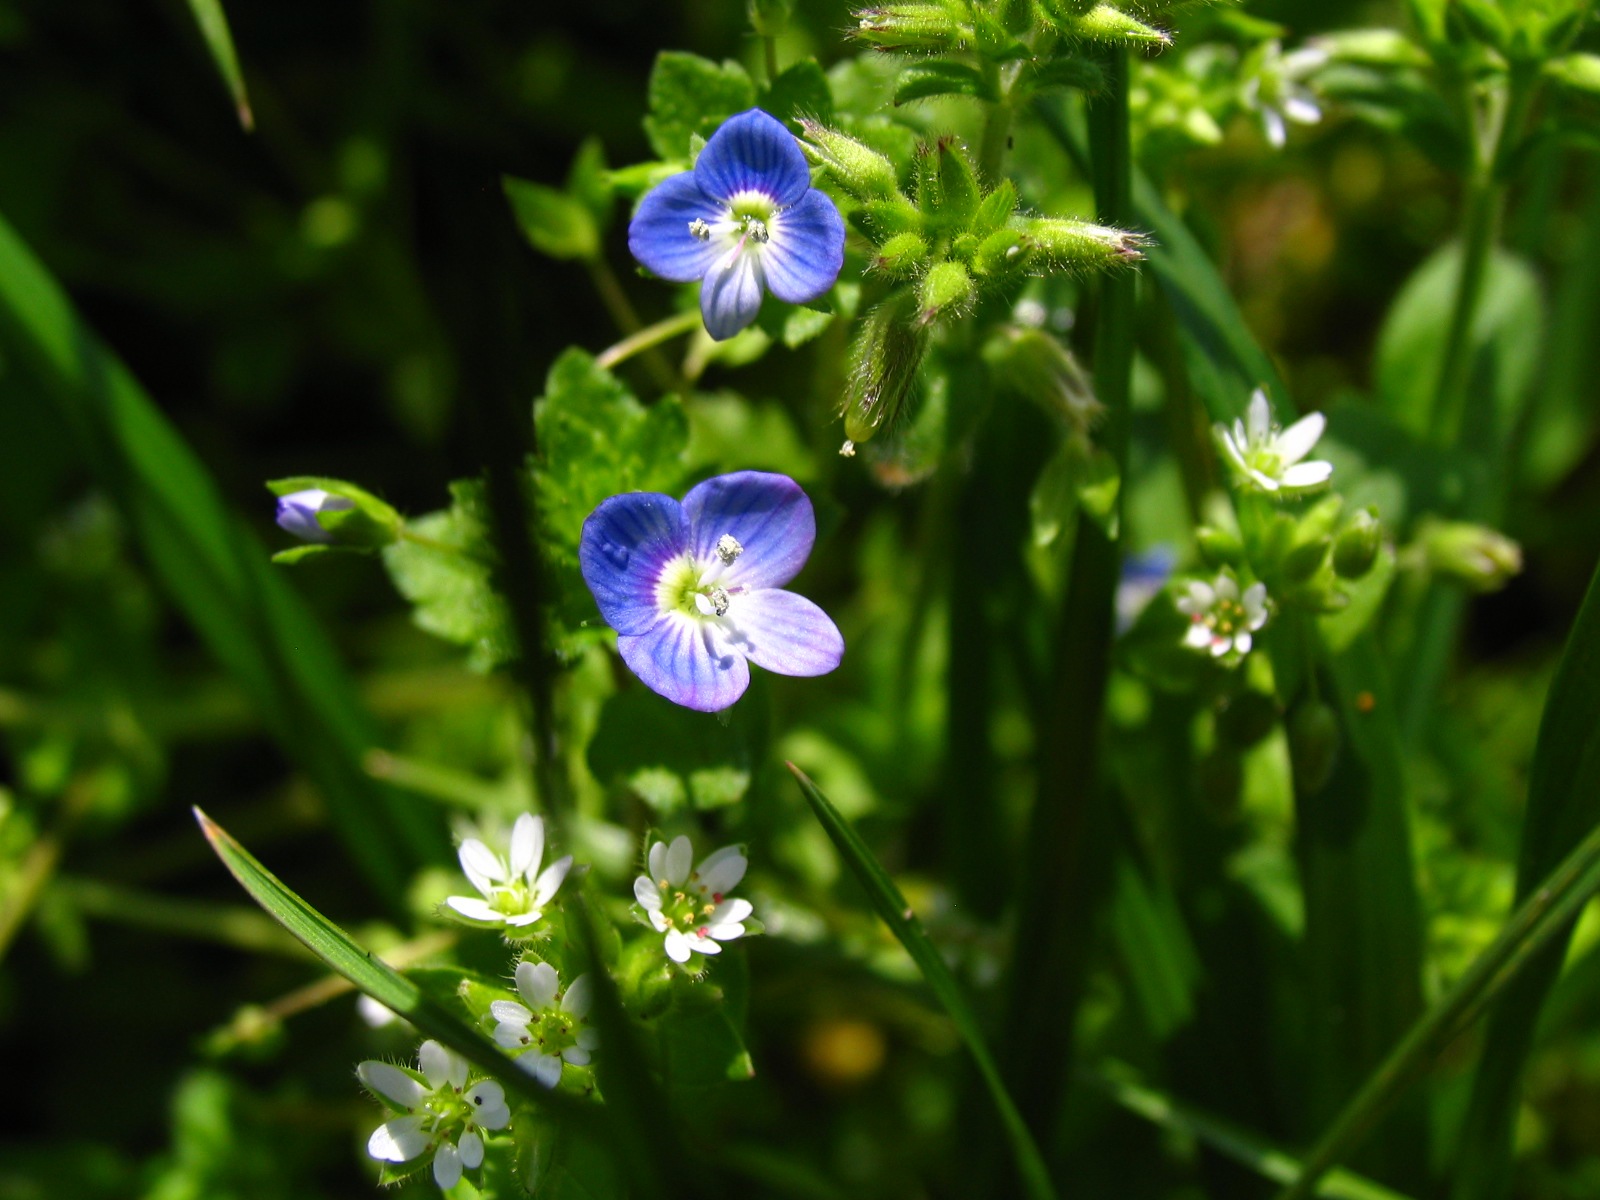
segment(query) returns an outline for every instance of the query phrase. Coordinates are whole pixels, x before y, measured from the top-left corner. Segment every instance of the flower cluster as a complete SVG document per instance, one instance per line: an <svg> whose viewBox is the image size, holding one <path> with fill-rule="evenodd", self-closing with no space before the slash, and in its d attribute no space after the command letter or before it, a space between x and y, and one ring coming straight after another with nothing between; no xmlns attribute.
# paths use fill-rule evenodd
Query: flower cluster
<svg viewBox="0 0 1600 1200"><path fill-rule="evenodd" d="M496 1043L518 1055L518 1063L546 1087L554 1088L561 1079L563 1064L587 1065L598 1042L598 1032L588 1027L586 1020L592 999L589 976L580 975L562 992L556 968L547 963L521 962L515 969L515 985L522 1002L495 1000L489 1009L496 1023L492 1036Z"/></svg>
<svg viewBox="0 0 1600 1200"><path fill-rule="evenodd" d="M1186 591L1176 602L1180 612L1189 618L1190 624L1184 638L1185 644L1219 659L1231 658L1234 663L1252 650L1254 634L1264 626L1268 618L1265 585L1258 581L1242 591L1231 571L1224 570L1210 583L1197 580L1188 583Z"/></svg>

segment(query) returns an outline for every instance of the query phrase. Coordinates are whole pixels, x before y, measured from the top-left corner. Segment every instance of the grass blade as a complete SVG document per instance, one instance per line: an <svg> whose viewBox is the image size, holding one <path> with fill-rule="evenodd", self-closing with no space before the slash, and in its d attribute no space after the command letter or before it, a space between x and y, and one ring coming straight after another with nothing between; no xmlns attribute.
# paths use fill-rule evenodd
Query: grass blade
<svg viewBox="0 0 1600 1200"><path fill-rule="evenodd" d="M193 812L210 845L230 872L259 905L330 968L366 994L410 1021L421 1033L440 1042L504 1084L508 1090L561 1119L592 1125L600 1121L602 1110L543 1087L489 1039L431 999L415 983L365 949L275 877L241 845L197 807Z"/></svg>
<svg viewBox="0 0 1600 1200"><path fill-rule="evenodd" d="M208 50L234 102L241 126L247 131L253 130L254 118L229 26L220 0L189 0L189 5Z"/></svg>
<svg viewBox="0 0 1600 1200"><path fill-rule="evenodd" d="M1057 1195L1039 1150L1004 1085L974 1016L951 973L903 896L864 843L811 780L791 762L788 766L824 829L869 896L873 906L911 956L970 1051L999 1113L1016 1158L1026 1193L1032 1200L1053 1200Z"/></svg>
<svg viewBox="0 0 1600 1200"><path fill-rule="evenodd" d="M362 757L377 738L326 635L255 539L229 512L203 465L121 362L80 318L65 294L9 226L0 218L0 349L9 350L64 412L99 483L116 501L156 575L212 651L245 688L286 752L296 757L321 790L335 825L371 884L397 905L413 867L435 856L446 844L423 802L400 797L364 775Z"/></svg>
<svg viewBox="0 0 1600 1200"><path fill-rule="evenodd" d="M1595 573L1575 623L1546 700L1529 777L1529 792L1517 878L1517 896L1526 906L1542 899L1551 887L1546 876L1572 845L1579 844L1560 869L1600 836L1600 645L1600 573ZM1507 1193L1512 1159L1512 1134L1520 1098L1521 1081L1541 1008L1562 967L1570 929L1563 924L1554 930L1549 946L1498 1003L1490 1021L1466 1119L1460 1136L1453 1196L1458 1200L1492 1200Z"/></svg>
<svg viewBox="0 0 1600 1200"><path fill-rule="evenodd" d="M1398 1097L1456 1036L1472 1025L1498 999L1497 1018L1509 1010L1532 1027L1544 992L1540 990L1531 1009L1522 1003L1531 981L1547 988L1550 980L1542 974L1552 961L1558 968L1565 942L1583 905L1600 890L1600 828L1598 824L1552 873L1531 892L1495 938L1444 997L1410 1030L1307 1156L1300 1180L1283 1192L1279 1200L1299 1200L1310 1195L1318 1177L1356 1147ZM1470 1156L1470 1146L1463 1146L1463 1156ZM1600 676L1590 681L1600 686Z"/></svg>
<svg viewBox="0 0 1600 1200"><path fill-rule="evenodd" d="M1273 1182L1286 1185L1302 1173L1301 1162L1266 1140L1235 1125L1141 1084L1131 1069L1113 1061L1096 1070L1082 1071L1082 1076L1123 1108L1163 1128L1195 1139ZM1332 1200L1409 1200L1404 1195L1347 1170L1330 1171L1317 1185L1314 1195Z"/></svg>

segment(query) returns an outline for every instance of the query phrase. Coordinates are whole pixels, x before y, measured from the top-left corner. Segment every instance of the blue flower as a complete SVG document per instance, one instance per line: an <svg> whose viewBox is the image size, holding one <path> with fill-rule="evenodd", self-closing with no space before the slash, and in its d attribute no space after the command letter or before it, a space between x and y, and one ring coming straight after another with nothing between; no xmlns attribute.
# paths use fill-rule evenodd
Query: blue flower
<svg viewBox="0 0 1600 1200"><path fill-rule="evenodd" d="M842 267L846 226L831 198L811 185L807 161L797 142L783 124L760 109L751 109L727 120L705 144L693 169L669 178L643 197L629 227L629 246L636 259L657 276L675 282L702 281L701 306L706 330L716 340L729 339L757 318L764 288L789 303L806 303L822 295L833 285Z"/></svg>
<svg viewBox="0 0 1600 1200"><path fill-rule="evenodd" d="M325 511L349 511L355 507L354 502L345 497L337 496L321 489L308 489L281 496L277 503L276 523L284 530L308 542L330 544L335 541L333 534L323 527L316 514Z"/></svg>
<svg viewBox="0 0 1600 1200"><path fill-rule="evenodd" d="M831 619L811 601L781 588L804 566L816 537L812 503L794 480L779 474L747 471L712 478L692 488L681 504L664 494L635 492L609 497L585 520L580 543L581 570L606 622L618 632L618 650L626 664L648 687L676 703L699 711L719 711L735 703L749 685L748 661L780 674L814 677L834 670L842 659L843 639Z"/></svg>

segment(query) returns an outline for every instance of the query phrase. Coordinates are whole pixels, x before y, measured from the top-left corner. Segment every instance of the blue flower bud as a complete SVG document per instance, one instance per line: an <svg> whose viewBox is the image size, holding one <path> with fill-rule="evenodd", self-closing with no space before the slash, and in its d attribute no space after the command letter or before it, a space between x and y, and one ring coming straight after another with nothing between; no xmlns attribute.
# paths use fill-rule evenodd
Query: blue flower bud
<svg viewBox="0 0 1600 1200"><path fill-rule="evenodd" d="M345 497L334 495L322 489L313 488L287 494L278 498L276 522L282 529L307 542L330 544L335 541L335 536L320 523L317 515L322 512L342 512L354 510L354 502Z"/></svg>

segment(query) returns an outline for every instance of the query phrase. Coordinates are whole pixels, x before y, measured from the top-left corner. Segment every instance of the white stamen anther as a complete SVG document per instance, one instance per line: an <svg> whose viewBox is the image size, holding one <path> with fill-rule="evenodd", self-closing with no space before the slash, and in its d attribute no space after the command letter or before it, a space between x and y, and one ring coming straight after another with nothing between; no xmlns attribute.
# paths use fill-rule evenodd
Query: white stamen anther
<svg viewBox="0 0 1600 1200"><path fill-rule="evenodd" d="M852 440L847 439L840 448L839 454L844 457L854 457L856 453L856 447Z"/></svg>
<svg viewBox="0 0 1600 1200"><path fill-rule="evenodd" d="M731 565L743 552L743 545L730 534L723 534L716 543L715 550L719 558L724 565Z"/></svg>
<svg viewBox="0 0 1600 1200"><path fill-rule="evenodd" d="M704 220L699 217L690 222L688 227L691 235L701 240L709 240L712 233L711 226Z"/></svg>
<svg viewBox="0 0 1600 1200"><path fill-rule="evenodd" d="M730 603L729 593L723 588L718 586L713 588L709 594L710 603L715 616L722 617L727 613Z"/></svg>

